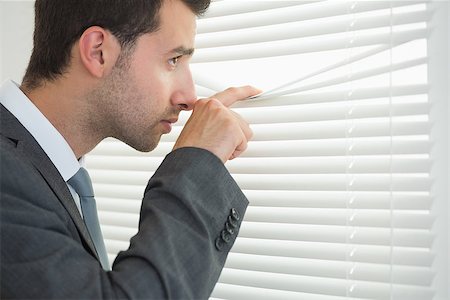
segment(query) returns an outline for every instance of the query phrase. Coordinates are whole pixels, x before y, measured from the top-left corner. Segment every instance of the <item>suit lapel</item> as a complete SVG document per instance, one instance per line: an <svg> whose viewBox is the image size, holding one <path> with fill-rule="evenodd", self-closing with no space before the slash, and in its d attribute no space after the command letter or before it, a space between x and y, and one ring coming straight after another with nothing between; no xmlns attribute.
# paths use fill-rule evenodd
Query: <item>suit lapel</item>
<svg viewBox="0 0 450 300"><path fill-rule="evenodd" d="M80 235L89 248L93 255L98 258L95 248L80 214L66 183L63 179L60 174L47 155L33 137L11 113L0 104L1 134L8 138L17 141L17 151L30 160L30 161L40 173L67 211L77 228Z"/></svg>

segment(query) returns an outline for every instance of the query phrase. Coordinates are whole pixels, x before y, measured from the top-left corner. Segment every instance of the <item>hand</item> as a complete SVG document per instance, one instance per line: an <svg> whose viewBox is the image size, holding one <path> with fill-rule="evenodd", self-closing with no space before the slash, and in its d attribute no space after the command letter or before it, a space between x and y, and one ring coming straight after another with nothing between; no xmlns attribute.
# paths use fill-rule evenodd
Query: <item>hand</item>
<svg viewBox="0 0 450 300"><path fill-rule="evenodd" d="M228 160L239 156L247 147L248 140L252 137L252 132L248 124L239 115L227 108L237 101L245 99L261 92L260 90L246 85L245 87L231 88L217 94L210 98L198 100L194 106L192 114L187 122L174 146L173 150L184 147L196 147L205 149L211 152L220 158L224 164Z"/></svg>

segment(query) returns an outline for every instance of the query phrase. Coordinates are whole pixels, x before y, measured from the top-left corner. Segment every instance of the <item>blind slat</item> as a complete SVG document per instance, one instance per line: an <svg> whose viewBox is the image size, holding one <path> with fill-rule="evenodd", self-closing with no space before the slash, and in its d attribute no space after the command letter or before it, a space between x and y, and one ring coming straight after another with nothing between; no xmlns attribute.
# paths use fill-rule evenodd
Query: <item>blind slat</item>
<svg viewBox="0 0 450 300"><path fill-rule="evenodd" d="M140 200L129 199L117 198L117 195L113 195L112 197L106 197L101 191L95 190L96 198L96 203L98 209L103 211L118 212L138 214L140 210L141 204ZM122 190L122 186L117 186L115 190Z"/></svg>
<svg viewBox="0 0 450 300"><path fill-rule="evenodd" d="M417 135L426 134L429 130L430 124L426 121L397 121L391 120L381 121L363 121L355 120L348 124L344 121L340 122L322 122L300 123L260 125L259 124L251 126L254 134L253 141L270 140L289 140L304 139L343 138L384 136L397 135Z"/></svg>
<svg viewBox="0 0 450 300"><path fill-rule="evenodd" d="M243 189L262 189L285 190L314 190L337 191L353 190L354 191L429 191L431 184L431 179L424 175L419 175L413 174L409 175L399 174L342 174L344 175L332 174L260 174L256 175L252 174L236 174L234 176L239 185Z"/></svg>
<svg viewBox="0 0 450 300"><path fill-rule="evenodd" d="M263 189L259 190L251 190L247 189L243 191L249 199L252 206L285 207L320 208L336 208L359 209L385 209L406 210L422 210L426 211L430 209L432 200L430 194L426 192L403 192L387 191L383 192L365 191L354 191L350 190L344 191L311 191L303 190L299 191L291 190L277 191Z"/></svg>
<svg viewBox="0 0 450 300"><path fill-rule="evenodd" d="M120 212L122 213L103 211L99 211L98 215L102 225L107 225L126 227L136 229L137 229L139 220L136 216L138 215L130 213L126 213Z"/></svg>
<svg viewBox="0 0 450 300"><path fill-rule="evenodd" d="M306 158L264 158L264 164L257 158L243 158L238 162L230 162L226 167L234 174L327 174L338 173L342 174L347 172L352 174L363 173L425 173L429 171L431 164L430 160L426 158L422 158L362 157L343 158L329 157L310 157Z"/></svg>
<svg viewBox="0 0 450 300"><path fill-rule="evenodd" d="M340 120L350 118L354 119L367 118L375 118L379 117L424 115L428 114L430 108L429 104L424 102L420 103L389 103L389 99L369 103L341 103L324 105L320 106L312 105L281 106L275 107L263 107L256 109L236 109L236 112L240 114L246 121L252 124L263 124L280 123L299 122L299 120L303 122L333 120ZM177 123L178 126L184 126L190 114L183 114Z"/></svg>
<svg viewBox="0 0 450 300"><path fill-rule="evenodd" d="M212 295L215 297L222 297L225 299L234 299L238 300L245 299L277 300L281 299L286 300L296 300L300 299L317 300L345 300L349 299L346 297L318 294L313 294L289 291L284 290L263 288L257 287L252 287L232 284L220 283L220 282L216 285ZM356 297L351 299L357 299Z"/></svg>
<svg viewBox="0 0 450 300"><path fill-rule="evenodd" d="M95 194L96 198L105 198L101 201L108 201L109 198L123 199L126 201L140 201L143 196L143 190L142 186L134 184L127 185L122 183L119 184L115 183L104 183L96 182L94 189ZM130 204L131 206L135 207L135 204Z"/></svg>
<svg viewBox="0 0 450 300"><path fill-rule="evenodd" d="M383 120L345 120L317 122L310 122L278 124L255 124L250 126L253 132L252 141L262 141L293 140L316 139L351 138L361 137L394 136L417 135L423 135L428 133L430 128L429 122L425 120L391 120L387 118ZM171 133L161 138L162 142L175 142L182 129L180 126L175 126Z"/></svg>
<svg viewBox="0 0 450 300"><path fill-rule="evenodd" d="M308 174L345 173L386 173L390 172L399 173L423 173L429 170L431 163L429 159L425 157L378 157L374 156L366 157L361 156L352 158L342 157L314 157L302 158L298 157L280 158L265 158L263 165L258 158L243 158L238 161L230 161L227 165L228 170L235 174ZM113 157L91 156L89 163L90 168L101 170L126 170L145 171L156 169L162 161L162 157Z"/></svg>
<svg viewBox="0 0 450 300"><path fill-rule="evenodd" d="M114 253L115 255L116 256L119 251L126 250L129 246L129 241L118 240L114 240L108 239L105 238L105 245L107 249L108 254L110 254ZM111 260L109 261L111 262L115 261L113 260L115 259ZM103 227L102 225L102 229L103 231Z"/></svg>
<svg viewBox="0 0 450 300"><path fill-rule="evenodd" d="M369 228L363 227L329 226L304 224L300 225L296 224L290 224L251 222L244 222L240 230L240 236L245 238L268 239L295 241L324 242L331 243L345 243L369 245L389 245L401 247L412 247L429 248L433 240L433 236L430 230L408 229Z"/></svg>
<svg viewBox="0 0 450 300"><path fill-rule="evenodd" d="M429 86L425 84L418 84L416 85L384 87L383 86L371 88L361 88L357 86L354 89L328 92L316 92L300 93L292 95L288 95L279 97L267 96L267 98L259 98L246 101L239 101L232 106L236 108L244 107L246 108L263 107L273 107L287 105L312 104L337 102L361 100L389 97L415 95L422 95L427 93Z"/></svg>
<svg viewBox="0 0 450 300"><path fill-rule="evenodd" d="M347 37L332 37L320 39L316 39L306 42L299 39L274 42L263 46L259 44L251 44L243 46L216 47L214 48L198 49L192 59L192 63L196 63L215 62L237 60L261 58L276 56L309 53L324 51L357 47L378 45L383 44L388 44L392 41L403 42L426 38L427 34L427 29L418 29L414 30L409 30L401 32L387 33L382 33L367 35L356 35L351 38Z"/></svg>
<svg viewBox="0 0 450 300"><path fill-rule="evenodd" d="M410 154L424 154L429 152L430 146L430 142L425 139L401 139L394 137L389 139L380 137L368 139L355 138L350 141L343 139L332 139L322 140L318 139L310 140L298 140L292 141L288 140L274 141L250 141L248 150L241 157L282 157L327 156L356 155ZM143 153L134 151L128 146L119 142L104 142L97 147L86 160L89 167L92 156L99 156L152 157L163 157L170 152L175 142L163 142L153 151L149 153Z"/></svg>
<svg viewBox="0 0 450 300"><path fill-rule="evenodd" d="M200 35L204 33L225 31L262 26L317 19L344 15L348 13L359 13L383 9L389 9L392 7L398 7L421 3L417 1L395 1L391 2L383 1L361 1L356 4L345 1L332 3L328 2L318 2L317 4L305 6L301 5L294 6L257 12L253 12L250 14L241 14L230 16L209 18L207 17L201 18L198 22L197 33Z"/></svg>
<svg viewBox="0 0 450 300"><path fill-rule="evenodd" d="M340 261L313 260L300 258L253 255L234 253L230 253L228 257L226 267L230 269L245 270L263 272L322 277L323 279L335 278L376 282L413 285L422 286L430 285L433 275L429 268L420 267L402 266L386 264L385 265Z"/></svg>
<svg viewBox="0 0 450 300"><path fill-rule="evenodd" d="M288 1L267 1L261 2L256 6L252 3L242 2L237 6L233 3L226 1L217 2L210 6L207 13L208 18L214 17L227 16L237 14L259 11L263 10L267 10L279 8L295 6L299 5L299 1ZM319 1L304 1L302 0L300 4L304 4L313 3Z"/></svg>
<svg viewBox="0 0 450 300"><path fill-rule="evenodd" d="M102 226L101 227L103 235L106 240L111 241L110 243L106 245L108 249L111 247L111 251L115 247L122 247L118 250L125 250L124 247L130 243L119 243L122 241L127 241L138 232L136 228L122 226L110 225L102 222ZM112 241L119 242L116 244Z"/></svg>
<svg viewBox="0 0 450 300"><path fill-rule="evenodd" d="M344 244L334 243L332 248L329 243L297 241L281 240L259 239L239 237L236 241L232 251L234 253L239 253L287 257L306 258L318 260L343 261L360 262L379 264L386 264L405 265L427 267L431 267L433 256L427 249L419 248L414 248L383 246Z"/></svg>
<svg viewBox="0 0 450 300"><path fill-rule="evenodd" d="M322 156L359 155L408 154L418 154L427 153L430 148L430 142L426 140L397 140L387 141L382 139L378 140L358 140L356 138L351 141L347 141L343 139L315 140L292 141L288 140L274 141L273 142L259 141L250 142L248 150L242 157L299 157ZM330 141L334 142L330 146Z"/></svg>
<svg viewBox="0 0 450 300"><path fill-rule="evenodd" d="M389 210L380 210L376 211L359 209L356 211L345 209L291 208L265 207L249 207L246 215L245 220L251 222L279 223L298 224L335 225L365 227L382 227L389 228L392 226L396 228L416 229L431 229L432 223L434 218L430 214L418 212L392 212Z"/></svg>
<svg viewBox="0 0 450 300"><path fill-rule="evenodd" d="M386 283L379 283L328 278L326 281L319 277L314 277L273 273L239 270L233 270L225 268L222 273L219 282L224 282L230 284L269 288L277 290L282 290L307 293L321 294L337 296L345 296L367 298L384 299L389 298L391 291L397 296L404 296L399 299L429 299L432 294L432 289L425 287L421 287L406 285L393 285Z"/></svg>
<svg viewBox="0 0 450 300"><path fill-rule="evenodd" d="M346 32L350 29L354 31L394 25L401 25L413 23L423 22L429 19L429 14L424 11L416 11L391 15L387 14L384 16L373 16L358 18L356 20L350 16L345 19L331 20L325 23L323 20L314 20L311 22L298 22L289 24L280 31L280 27L265 27L242 31L223 31L211 34L204 34L199 36L196 40L196 47L197 49L256 43L279 40L300 38ZM352 24L351 28L348 24Z"/></svg>

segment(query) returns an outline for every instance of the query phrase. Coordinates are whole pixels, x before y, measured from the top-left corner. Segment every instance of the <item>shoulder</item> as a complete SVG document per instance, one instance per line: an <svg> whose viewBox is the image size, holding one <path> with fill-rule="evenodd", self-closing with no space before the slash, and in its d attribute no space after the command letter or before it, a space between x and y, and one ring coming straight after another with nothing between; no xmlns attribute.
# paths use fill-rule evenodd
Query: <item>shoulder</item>
<svg viewBox="0 0 450 300"><path fill-rule="evenodd" d="M2 182L5 180L9 179L17 173L26 174L32 174L37 172L32 166L28 159L23 155L20 152L17 148L17 142L3 136L0 136L0 166Z"/></svg>
<svg viewBox="0 0 450 300"><path fill-rule="evenodd" d="M39 172L25 155L22 155L20 151L15 147L14 142L9 139L4 137L0 137L0 192L2 196L2 206L5 207L7 200L5 200L11 196L15 198L33 200L38 198L42 195L47 195L52 192Z"/></svg>

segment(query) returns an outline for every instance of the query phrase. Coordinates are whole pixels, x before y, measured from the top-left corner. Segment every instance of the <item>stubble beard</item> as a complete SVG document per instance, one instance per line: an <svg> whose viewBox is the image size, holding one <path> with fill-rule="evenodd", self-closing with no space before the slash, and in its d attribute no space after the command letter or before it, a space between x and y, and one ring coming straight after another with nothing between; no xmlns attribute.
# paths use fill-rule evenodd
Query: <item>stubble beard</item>
<svg viewBox="0 0 450 300"><path fill-rule="evenodd" d="M142 107L137 107L137 103L150 103L154 101L147 96L139 93L139 88L137 87L129 66L127 57L119 57L118 61L110 74L104 81L102 85L89 95L95 105L95 111L99 112L93 119L92 126L103 138L112 137L122 141L138 151L147 152L154 150L158 144L161 138L162 132L159 132L159 117L156 112L147 111ZM154 114L151 116L145 114L145 113Z"/></svg>

